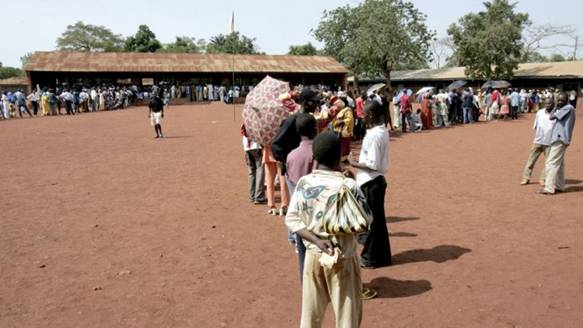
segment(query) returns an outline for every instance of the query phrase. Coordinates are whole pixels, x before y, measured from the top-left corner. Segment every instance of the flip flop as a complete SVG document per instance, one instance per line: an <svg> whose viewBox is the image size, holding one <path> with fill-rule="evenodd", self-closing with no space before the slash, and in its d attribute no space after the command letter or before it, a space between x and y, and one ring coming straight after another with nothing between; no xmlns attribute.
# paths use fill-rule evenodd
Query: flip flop
<svg viewBox="0 0 583 328"><path fill-rule="evenodd" d="M363 287L361 295L361 299L364 300L369 300L377 297L378 296L378 292L373 289Z"/></svg>

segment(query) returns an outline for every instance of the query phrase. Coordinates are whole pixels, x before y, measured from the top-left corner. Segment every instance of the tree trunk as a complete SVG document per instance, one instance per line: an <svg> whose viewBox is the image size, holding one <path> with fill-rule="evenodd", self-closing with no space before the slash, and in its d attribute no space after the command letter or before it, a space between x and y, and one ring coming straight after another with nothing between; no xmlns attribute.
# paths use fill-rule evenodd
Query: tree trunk
<svg viewBox="0 0 583 328"><path fill-rule="evenodd" d="M355 75L353 77L353 83L354 93L355 91L354 96L357 97L360 95L359 82L359 80L355 73Z"/></svg>
<svg viewBox="0 0 583 328"><path fill-rule="evenodd" d="M391 70L389 69L390 70L386 70L384 74L385 76L385 80L387 97L391 97L392 100L393 94L393 90L391 84Z"/></svg>

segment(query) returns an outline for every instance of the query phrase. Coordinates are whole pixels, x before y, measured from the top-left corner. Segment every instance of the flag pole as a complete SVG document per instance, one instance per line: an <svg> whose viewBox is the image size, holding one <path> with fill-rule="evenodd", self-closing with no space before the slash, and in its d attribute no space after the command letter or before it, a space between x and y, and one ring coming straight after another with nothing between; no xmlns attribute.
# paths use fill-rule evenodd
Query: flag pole
<svg viewBox="0 0 583 328"><path fill-rule="evenodd" d="M232 80L233 100L232 98L233 104L233 121L235 121L235 116L236 118L235 111L236 113L235 106L235 57L235 53L233 50L232 57ZM234 20L234 11L232 11L232 14L230 28L230 32L232 35L235 31Z"/></svg>

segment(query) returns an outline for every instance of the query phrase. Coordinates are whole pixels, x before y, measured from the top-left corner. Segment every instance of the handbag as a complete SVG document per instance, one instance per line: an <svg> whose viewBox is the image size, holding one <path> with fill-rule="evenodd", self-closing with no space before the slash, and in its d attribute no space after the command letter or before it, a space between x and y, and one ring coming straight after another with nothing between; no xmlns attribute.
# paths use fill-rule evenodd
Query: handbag
<svg viewBox="0 0 583 328"><path fill-rule="evenodd" d="M357 234L368 231L371 214L369 207L366 204L362 205L347 185L343 184L339 192L328 199L325 209L322 221L322 230L328 234L332 235L353 234Z"/></svg>

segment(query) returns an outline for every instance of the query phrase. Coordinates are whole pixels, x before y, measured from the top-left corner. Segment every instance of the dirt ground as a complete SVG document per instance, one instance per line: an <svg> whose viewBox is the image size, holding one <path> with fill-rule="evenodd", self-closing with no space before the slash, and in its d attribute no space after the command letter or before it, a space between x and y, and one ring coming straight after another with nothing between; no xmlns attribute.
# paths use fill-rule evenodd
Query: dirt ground
<svg viewBox="0 0 583 328"><path fill-rule="evenodd" d="M217 104L170 107L163 125L168 138L156 141L144 107L123 111L0 122L0 327L298 327L300 314L300 292L296 254L287 240L283 219L266 215L266 207L248 204L246 169L239 135L240 107L233 118L232 107ZM573 143L566 152L568 192L554 196L537 195L538 185L519 186L521 172L531 146L533 114L523 115L519 121L483 123L391 137L391 165L388 176L387 212L395 265L390 267L363 271L364 282L380 291L380 298L365 302L363 327L583 327L583 141L583 116L580 108ZM537 163L533 180L537 182L542 162ZM329 310L326 327L333 327L333 316Z"/></svg>

